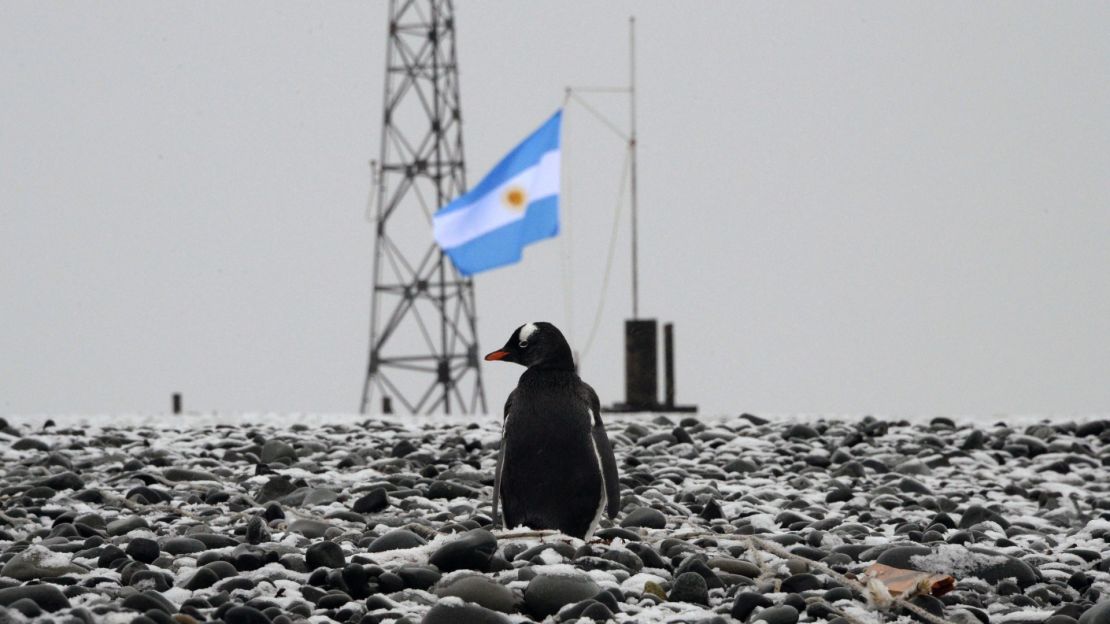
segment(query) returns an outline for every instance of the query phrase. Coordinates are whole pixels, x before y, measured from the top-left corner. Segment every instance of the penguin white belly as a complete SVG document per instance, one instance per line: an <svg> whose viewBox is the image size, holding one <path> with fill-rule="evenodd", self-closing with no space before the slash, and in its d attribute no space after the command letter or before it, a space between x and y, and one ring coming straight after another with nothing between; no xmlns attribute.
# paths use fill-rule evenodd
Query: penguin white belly
<svg viewBox="0 0 1110 624"><path fill-rule="evenodd" d="M598 507L586 533L584 540L589 540L593 535L604 512L607 502L607 491L602 460L596 444L591 435L591 446L597 463L598 471L600 478L600 489Z"/></svg>

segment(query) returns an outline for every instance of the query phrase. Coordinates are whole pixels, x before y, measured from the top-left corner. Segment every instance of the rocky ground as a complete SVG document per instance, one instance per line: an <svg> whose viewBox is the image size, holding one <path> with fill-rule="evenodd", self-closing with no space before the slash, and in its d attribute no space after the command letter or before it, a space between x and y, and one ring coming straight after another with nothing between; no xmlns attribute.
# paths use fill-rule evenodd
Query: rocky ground
<svg viewBox="0 0 1110 624"><path fill-rule="evenodd" d="M499 419L346 419L152 417L131 422L118 419L0 419L0 622L364 622L487 623L541 621L843 623L908 621L930 617L963 624L993 622L1110 623L1110 421L1095 419L968 425L941 418L916 424L869 419L766 420L748 415L728 418L607 417L621 473L623 511L589 543L541 531L491 531L489 505ZM921 614L852 579L872 561L955 576L956 589L938 598L924 595L913 600Z"/></svg>

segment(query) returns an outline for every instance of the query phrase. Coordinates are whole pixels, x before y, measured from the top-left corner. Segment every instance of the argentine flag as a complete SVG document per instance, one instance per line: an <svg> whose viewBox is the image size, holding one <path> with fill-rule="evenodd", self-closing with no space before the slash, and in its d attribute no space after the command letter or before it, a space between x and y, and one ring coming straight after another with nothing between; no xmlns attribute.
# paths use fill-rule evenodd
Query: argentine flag
<svg viewBox="0 0 1110 624"><path fill-rule="evenodd" d="M506 156L472 189L439 210L433 217L434 238L462 274L469 275L519 261L524 246L558 234L558 199L560 180L560 110Z"/></svg>

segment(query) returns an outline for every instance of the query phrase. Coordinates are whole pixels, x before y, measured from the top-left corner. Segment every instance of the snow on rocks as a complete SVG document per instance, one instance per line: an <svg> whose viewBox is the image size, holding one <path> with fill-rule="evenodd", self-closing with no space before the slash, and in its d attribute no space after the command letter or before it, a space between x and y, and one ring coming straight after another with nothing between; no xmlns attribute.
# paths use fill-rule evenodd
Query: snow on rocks
<svg viewBox="0 0 1110 624"><path fill-rule="evenodd" d="M851 580L872 562L954 575L957 589L942 597L917 597L914 606L950 622L1030 622L1110 624L1110 421L1025 418L993 423L943 418L914 422L842 417L763 418L748 415L701 419L643 415L606 418L621 474L621 513L615 521L603 520L592 542L525 527L507 530L491 526L490 497L499 430L499 418L372 418L318 415L243 417L186 416L61 418L50 426L31 418L0 420L0 622L34 619L81 622L371 623L674 622L829 623L910 620L906 605Z"/></svg>

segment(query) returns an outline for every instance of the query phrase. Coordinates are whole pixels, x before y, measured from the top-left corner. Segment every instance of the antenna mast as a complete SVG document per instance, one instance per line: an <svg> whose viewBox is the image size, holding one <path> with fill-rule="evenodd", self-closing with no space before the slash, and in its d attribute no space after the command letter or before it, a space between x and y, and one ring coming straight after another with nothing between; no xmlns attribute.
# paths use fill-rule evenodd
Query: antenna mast
<svg viewBox="0 0 1110 624"><path fill-rule="evenodd" d="M632 315L633 319L639 319L638 266L638 228L637 195L637 152L636 107L635 56L635 17L630 15L629 22L630 78L629 83L630 109L630 198L631 220L632 268L632 294L633 302Z"/></svg>

